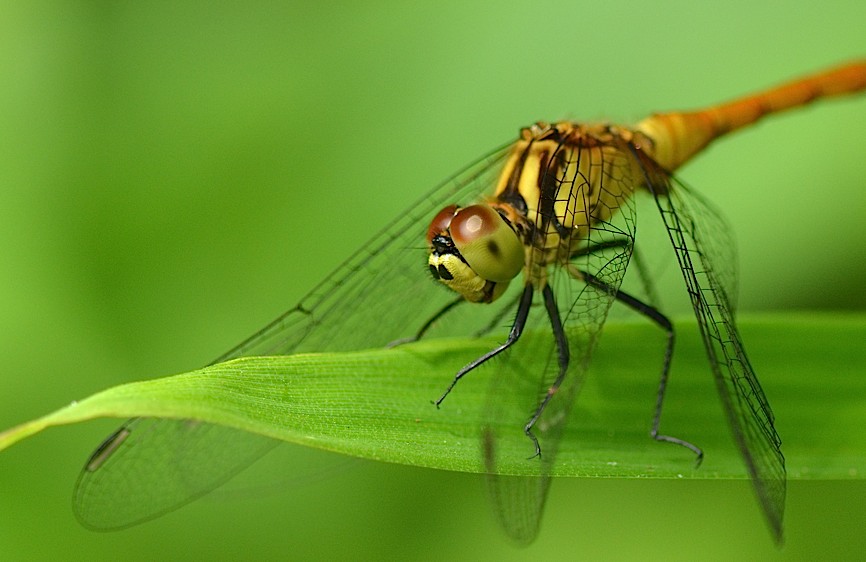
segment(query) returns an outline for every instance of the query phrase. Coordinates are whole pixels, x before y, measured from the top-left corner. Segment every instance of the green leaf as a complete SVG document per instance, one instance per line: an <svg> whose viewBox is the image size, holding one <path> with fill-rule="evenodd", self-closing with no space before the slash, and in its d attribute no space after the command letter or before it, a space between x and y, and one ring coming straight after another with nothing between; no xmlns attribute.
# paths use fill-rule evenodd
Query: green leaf
<svg viewBox="0 0 866 562"><path fill-rule="evenodd" d="M47 427L79 422L99 417L140 417L193 418L304 445L376 460L457 471L483 472L480 432L489 378L496 376L496 368L481 368L462 381L438 411L430 402L442 392L460 365L456 348L483 354L493 341L441 339L374 351L244 358L175 376L117 386L0 434L0 450ZM692 454L682 448L657 443L648 438L662 351L659 330L643 323L608 323L588 377L560 446L554 474L561 476L625 477L745 477L745 471L723 418L710 371L694 322L679 322L677 347L662 423L663 431L694 442L706 451L704 464L696 470ZM813 315L751 317L740 323L741 333L776 417L790 477L820 479L864 478L866 467L866 316ZM519 430L505 435L497 446L505 474L532 474L531 445Z"/></svg>

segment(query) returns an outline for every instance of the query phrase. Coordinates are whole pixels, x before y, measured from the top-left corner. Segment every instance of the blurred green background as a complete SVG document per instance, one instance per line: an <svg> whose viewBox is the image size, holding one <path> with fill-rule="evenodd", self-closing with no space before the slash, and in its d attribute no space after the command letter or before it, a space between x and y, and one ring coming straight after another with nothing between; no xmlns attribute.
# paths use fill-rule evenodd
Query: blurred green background
<svg viewBox="0 0 866 562"><path fill-rule="evenodd" d="M551 1L519 4L446 2L391 3L23 2L0 6L0 428L6 428L116 383L182 372L205 364L287 308L407 203L467 162L514 136L519 127L540 119L636 121L650 112L707 105L866 53L863 1L777 3L613 2ZM277 469L289 480L274 493L211 497L145 526L107 535L86 531L73 520L69 499L76 474L92 448L117 424L110 420L49 431L0 454L0 559L472 559L771 559L858 558L866 548L866 485L862 482L792 482L789 490L786 549L775 551L746 482L560 480L554 483L541 536L528 550L514 550L495 527L478 477L359 462L321 478L295 476L295 455L308 473L332 460L287 447ZM719 143L679 174L724 209L741 243L741 310L865 309L861 279L866 270L866 162L862 148L866 98L828 102L769 122Z"/></svg>

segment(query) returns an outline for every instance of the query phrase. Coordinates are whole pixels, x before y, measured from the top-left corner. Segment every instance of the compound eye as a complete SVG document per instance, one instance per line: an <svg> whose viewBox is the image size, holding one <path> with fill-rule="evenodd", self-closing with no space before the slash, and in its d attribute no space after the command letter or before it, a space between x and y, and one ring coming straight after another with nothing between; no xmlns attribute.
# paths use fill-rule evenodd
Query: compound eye
<svg viewBox="0 0 866 562"><path fill-rule="evenodd" d="M523 269L525 253L523 245L514 230L493 208L485 205L473 205L457 210L450 222L449 231L456 247L474 272L484 279L495 282L506 282L511 280Z"/></svg>
<svg viewBox="0 0 866 562"><path fill-rule="evenodd" d="M427 235L427 240L428 244L432 244L433 238L446 232L447 231L454 216L458 209L457 205L452 204L442 209L432 220L428 228Z"/></svg>

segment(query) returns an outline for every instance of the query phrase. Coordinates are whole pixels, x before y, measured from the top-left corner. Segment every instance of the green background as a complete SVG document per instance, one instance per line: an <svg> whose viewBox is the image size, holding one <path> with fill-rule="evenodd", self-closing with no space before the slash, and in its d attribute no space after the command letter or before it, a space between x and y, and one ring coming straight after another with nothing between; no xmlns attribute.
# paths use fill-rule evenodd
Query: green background
<svg viewBox="0 0 866 562"><path fill-rule="evenodd" d="M209 361L285 309L420 193L537 119L636 121L650 112L703 106L864 54L865 4L854 0L784 6L768 2L544 2L519 4L443 2L292 5L288 3L34 2L3 4L0 16L0 428L11 426L113 384L190 370ZM69 509L73 480L92 447L117 424L110 420L50 431L0 454L0 559L379 558L438 559L570 558L767 559L854 558L866 548L866 485L862 482L793 482L789 489L786 548L775 551L746 482L569 480L555 481L539 540L527 550L513 550L494 525L478 477L359 462L320 474L317 465L334 466L333 459L290 448L263 470L275 490L214 496L144 526L114 534L96 534L79 527ZM729 218L741 243L741 310L864 309L866 165L862 149L866 99L836 100L780 118L718 143L679 175L714 200Z"/></svg>

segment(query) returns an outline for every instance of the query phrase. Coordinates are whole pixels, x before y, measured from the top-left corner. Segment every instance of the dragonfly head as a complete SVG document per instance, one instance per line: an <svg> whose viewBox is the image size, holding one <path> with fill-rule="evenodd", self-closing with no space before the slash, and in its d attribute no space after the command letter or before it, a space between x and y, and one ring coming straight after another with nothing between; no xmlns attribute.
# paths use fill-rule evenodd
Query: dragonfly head
<svg viewBox="0 0 866 562"><path fill-rule="evenodd" d="M490 205L474 205L462 208L452 204L438 213L428 228L427 239L430 251L428 264L433 277L472 302L492 302L505 292L509 283L524 267L525 251L520 239L508 221Z"/></svg>

